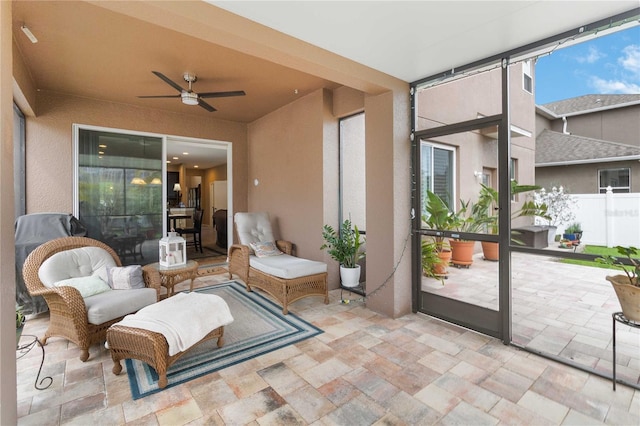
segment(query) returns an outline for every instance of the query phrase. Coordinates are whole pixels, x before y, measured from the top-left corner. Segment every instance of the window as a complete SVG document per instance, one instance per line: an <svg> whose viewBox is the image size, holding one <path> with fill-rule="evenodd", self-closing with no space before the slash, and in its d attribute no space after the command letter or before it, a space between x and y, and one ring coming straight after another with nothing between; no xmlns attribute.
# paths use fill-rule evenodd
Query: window
<svg viewBox="0 0 640 426"><path fill-rule="evenodd" d="M341 119L339 123L340 129L340 188L341 222L346 219L350 219L353 224L357 226L360 232L366 233L366 193L365 156L365 116L363 112L349 117Z"/></svg>
<svg viewBox="0 0 640 426"><path fill-rule="evenodd" d="M127 134L79 128L77 136L77 188L78 218L87 228L88 236L103 241L116 249L122 258L126 254L134 255L144 241L158 239L162 234L163 203L162 146L162 138L143 135Z"/></svg>
<svg viewBox="0 0 640 426"><path fill-rule="evenodd" d="M451 208L455 208L454 179L455 169L454 156L455 152L454 148L422 141L421 150L421 178L423 198L428 190L436 194ZM426 205L423 199L422 206Z"/></svg>
<svg viewBox="0 0 640 426"><path fill-rule="evenodd" d="M630 193L630 168L616 168L614 169L602 169L598 171L599 177L599 193L607 193L607 187L611 187L613 193Z"/></svg>
<svg viewBox="0 0 640 426"><path fill-rule="evenodd" d="M523 89L529 93L533 93L533 83L531 69L531 60L527 60L522 62L523 77Z"/></svg>

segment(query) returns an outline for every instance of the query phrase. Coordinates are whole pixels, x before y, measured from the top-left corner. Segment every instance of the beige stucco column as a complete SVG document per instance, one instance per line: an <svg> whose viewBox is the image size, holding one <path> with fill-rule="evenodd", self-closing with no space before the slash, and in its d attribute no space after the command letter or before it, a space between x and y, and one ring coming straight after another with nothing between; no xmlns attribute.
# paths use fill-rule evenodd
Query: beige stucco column
<svg viewBox="0 0 640 426"><path fill-rule="evenodd" d="M410 107L408 86L400 85L397 89L374 96L365 96L366 173L367 251L367 307L373 310L395 318L411 312L411 240L409 236L410 228L410 158L411 150L409 136L410 121L409 116Z"/></svg>
<svg viewBox="0 0 640 426"><path fill-rule="evenodd" d="M0 174L0 185L3 189L0 193L0 352L0 425L7 425L16 424L17 418L15 331L14 320L15 299L14 244L14 202L13 179L13 115L12 88L13 84L12 69L12 3L8 1L0 1L0 145L1 149Z"/></svg>

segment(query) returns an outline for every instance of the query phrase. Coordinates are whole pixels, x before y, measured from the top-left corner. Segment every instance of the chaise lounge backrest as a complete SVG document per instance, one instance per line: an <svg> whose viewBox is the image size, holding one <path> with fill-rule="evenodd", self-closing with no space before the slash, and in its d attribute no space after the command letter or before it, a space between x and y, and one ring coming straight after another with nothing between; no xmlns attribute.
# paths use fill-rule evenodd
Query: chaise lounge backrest
<svg viewBox="0 0 640 426"><path fill-rule="evenodd" d="M262 242L276 242L272 231L270 219L266 212L256 212L254 213L236 213L235 220L236 229L240 243L249 247L251 243Z"/></svg>

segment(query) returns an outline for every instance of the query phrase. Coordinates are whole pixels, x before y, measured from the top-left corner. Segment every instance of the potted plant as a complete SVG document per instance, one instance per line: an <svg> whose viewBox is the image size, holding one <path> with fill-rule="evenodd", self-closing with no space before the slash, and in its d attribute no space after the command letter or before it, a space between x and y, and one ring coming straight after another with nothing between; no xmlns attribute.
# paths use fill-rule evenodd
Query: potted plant
<svg viewBox="0 0 640 426"><path fill-rule="evenodd" d="M606 278L613 286L622 309L623 315L628 319L633 321L640 322L640 284L637 279L640 275L640 260L636 257L640 254L638 249L632 246L626 247L616 245L616 249L619 254L626 257L631 265L624 264L615 257L610 255L594 259L598 262L621 268L626 273L607 277Z"/></svg>
<svg viewBox="0 0 640 426"><path fill-rule="evenodd" d="M498 191L481 183L481 188L478 200L474 207L473 214L474 219L483 224L486 228L486 232L493 234L498 234L498 214L492 214L492 212L499 202L499 195ZM525 201L519 209L511 213L512 220L518 217L538 217L548 219L547 204L535 199ZM495 261L499 260L498 249L498 243L486 241L481 242L485 259ZM536 185L522 185L517 183L514 179L511 183L511 195L522 194L541 188ZM515 230L511 239L518 244Z"/></svg>
<svg viewBox="0 0 640 426"><path fill-rule="evenodd" d="M340 264L340 273L342 286L347 287L355 287L359 286L360 268L358 261L364 258L365 254L361 247L362 245L361 236L357 226L352 226L351 220L347 219L342 223L340 230L336 230L330 225L324 225L322 235L325 242L319 249L326 249L329 255Z"/></svg>
<svg viewBox="0 0 640 426"><path fill-rule="evenodd" d="M16 346L19 346L19 343L26 319L26 318L23 312L23 307L17 304L16 305Z"/></svg>
<svg viewBox="0 0 640 426"><path fill-rule="evenodd" d="M425 202L425 210L422 219L424 225L432 229L439 230L451 230L455 224L456 218L445 201L435 193L427 190ZM448 272L446 268L451 258L451 250L450 245L444 236L437 235L433 237L436 250L443 266L442 275L446 276Z"/></svg>
<svg viewBox="0 0 640 426"><path fill-rule="evenodd" d="M566 228L563 234L563 239L571 241L580 241L583 233L580 222L573 222Z"/></svg>
<svg viewBox="0 0 640 426"><path fill-rule="evenodd" d="M444 277L443 272L445 269L442 260L439 255L435 241L426 239L423 239L421 248L422 270L424 276L439 279L444 286Z"/></svg>
<svg viewBox="0 0 640 426"><path fill-rule="evenodd" d="M482 213L484 208L481 204L460 200L461 208L454 214L453 229L459 232L476 233L483 231L487 222L488 216ZM458 267L462 266L468 268L473 262L473 257L475 245L475 241L459 238L455 238L450 241L452 254L451 263Z"/></svg>

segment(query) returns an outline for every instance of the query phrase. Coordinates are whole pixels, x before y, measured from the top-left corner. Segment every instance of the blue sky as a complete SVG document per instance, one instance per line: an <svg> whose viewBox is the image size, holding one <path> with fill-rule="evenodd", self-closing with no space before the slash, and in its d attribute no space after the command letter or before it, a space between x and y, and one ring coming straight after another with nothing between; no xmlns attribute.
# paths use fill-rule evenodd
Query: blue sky
<svg viewBox="0 0 640 426"><path fill-rule="evenodd" d="M586 36L587 41L570 47L555 50L552 54L539 58L536 64L535 73L536 83L536 103L541 104L588 94L640 94L640 25L626 30L600 37Z"/></svg>

